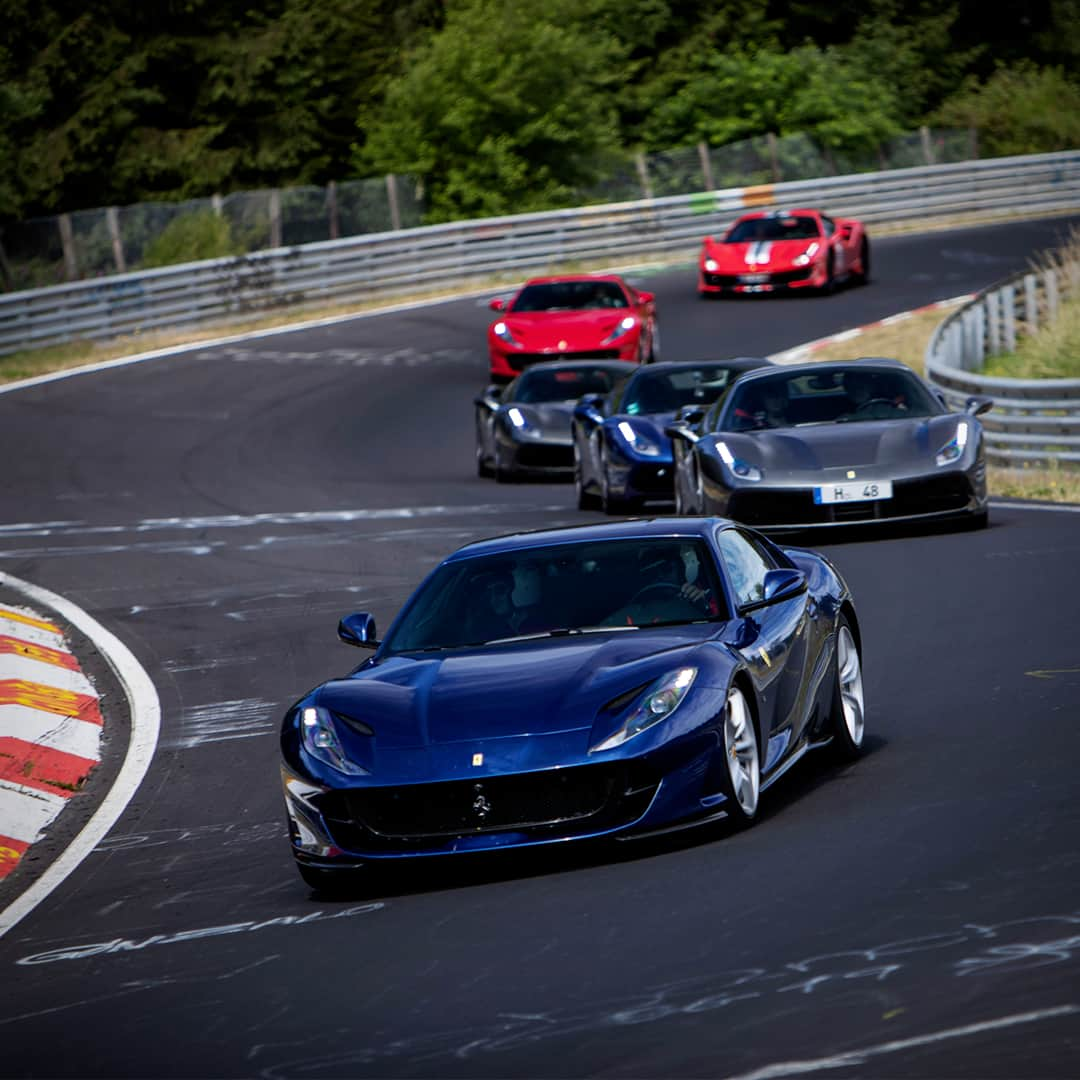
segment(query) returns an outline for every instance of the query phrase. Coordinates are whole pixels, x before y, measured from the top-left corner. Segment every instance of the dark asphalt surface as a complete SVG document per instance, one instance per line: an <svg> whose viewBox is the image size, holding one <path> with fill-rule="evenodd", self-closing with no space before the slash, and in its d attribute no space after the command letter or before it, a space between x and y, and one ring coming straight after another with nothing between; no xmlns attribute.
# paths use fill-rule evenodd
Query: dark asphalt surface
<svg viewBox="0 0 1080 1080"><path fill-rule="evenodd" d="M1080 1073L1080 825L1076 772L1080 751L1080 513L998 506L986 532L927 532L820 542L852 584L863 624L869 732L865 757L844 769L810 756L764 796L761 820L745 833L722 828L649 844L404 867L343 902L312 897L291 866L277 773L276 729L286 706L308 688L358 662L335 638L339 615L365 608L384 626L424 572L462 541L513 529L600 519L576 510L568 484L499 485L473 477L472 397L485 384L485 306L473 299L215 348L0 394L0 569L72 598L129 646L154 680L162 701L162 738L147 779L110 835L41 906L0 940L0 1076L239 1076L640 1077L681 1076L1074 1077ZM690 269L654 274L666 358L768 353L996 282L1068 232L1069 219L877 240L873 284L826 298L699 302ZM1 907L37 872L30 863L0 888ZM123 716L109 716L111 768L123 748Z"/></svg>

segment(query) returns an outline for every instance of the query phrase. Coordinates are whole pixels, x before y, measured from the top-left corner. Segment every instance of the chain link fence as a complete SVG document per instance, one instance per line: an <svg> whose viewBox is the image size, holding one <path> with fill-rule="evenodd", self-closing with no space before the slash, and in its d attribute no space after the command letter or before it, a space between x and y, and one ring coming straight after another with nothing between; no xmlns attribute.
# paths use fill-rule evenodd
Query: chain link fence
<svg viewBox="0 0 1080 1080"><path fill-rule="evenodd" d="M80 211L8 225L0 235L0 275L5 291L24 290L199 259L235 255L415 227L424 223L423 183L409 176L390 176L305 187L252 191L172 203L148 203ZM972 160L979 157L974 132L923 129L896 138L862 154L841 154L823 149L807 136L762 136L715 148L701 144L647 155L639 154L613 164L602 182L574 192L567 206L619 203L737 187Z"/></svg>

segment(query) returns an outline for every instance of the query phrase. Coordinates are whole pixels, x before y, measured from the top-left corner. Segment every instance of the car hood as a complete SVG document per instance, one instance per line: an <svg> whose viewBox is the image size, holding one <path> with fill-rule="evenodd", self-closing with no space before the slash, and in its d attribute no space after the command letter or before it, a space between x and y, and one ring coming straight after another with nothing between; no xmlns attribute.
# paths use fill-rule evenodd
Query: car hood
<svg viewBox="0 0 1080 1080"><path fill-rule="evenodd" d="M518 409L531 427L550 435L564 435L569 439L571 423L576 401L570 401L529 404L512 402L505 406L504 412L512 407Z"/></svg>
<svg viewBox="0 0 1080 1080"><path fill-rule="evenodd" d="M819 252L825 244L822 240L803 239L799 240L759 241L741 243L714 243L707 248L706 256L715 260L722 270L734 273L769 271L790 266L796 257L806 252L811 244L817 242Z"/></svg>
<svg viewBox="0 0 1080 1080"><path fill-rule="evenodd" d="M708 437L713 454L717 442L724 441L733 455L761 468L767 473L818 472L829 469L887 465L926 464L955 434L958 417L948 415L906 420L863 421L846 423L832 423L749 433L724 433Z"/></svg>
<svg viewBox="0 0 1080 1080"><path fill-rule="evenodd" d="M398 655L359 670L350 677L325 683L317 692L317 704L373 728L377 752L493 740L590 731L600 709L612 699L684 665L688 654L717 633L717 624L693 625L531 640L482 648L453 650L437 654Z"/></svg>
<svg viewBox="0 0 1080 1080"><path fill-rule="evenodd" d="M533 350L547 349L571 352L599 346L617 327L622 320L633 313L627 308L615 309L592 309L584 311L564 312L508 313L500 320L506 323L514 337L523 348Z"/></svg>

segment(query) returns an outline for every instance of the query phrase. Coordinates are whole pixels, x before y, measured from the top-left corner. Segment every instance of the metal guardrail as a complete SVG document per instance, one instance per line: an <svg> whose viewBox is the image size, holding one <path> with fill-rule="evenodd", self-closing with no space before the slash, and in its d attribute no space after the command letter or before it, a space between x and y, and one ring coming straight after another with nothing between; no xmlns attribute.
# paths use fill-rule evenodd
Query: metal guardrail
<svg viewBox="0 0 1080 1080"><path fill-rule="evenodd" d="M704 234L720 232L749 206L814 205L876 224L899 224L959 216L988 219L1080 209L1080 150L791 182L418 228L355 237L0 295L0 354L80 339L104 339L127 334L260 316L283 309L352 302L462 285L499 275L518 277L556 267L600 261L615 262L681 253L691 257Z"/></svg>
<svg viewBox="0 0 1080 1080"><path fill-rule="evenodd" d="M1027 380L986 376L980 372L988 356L1015 350L1018 339L1055 320L1062 299L1080 293L1080 265L1072 264L1071 269L1023 273L985 290L945 319L936 329L927 346L924 360L928 380L943 393L950 405L962 408L970 394L993 397L994 409L982 418L988 462L1004 465L1043 465L1051 461L1080 464L1080 379L1049 379Z"/></svg>

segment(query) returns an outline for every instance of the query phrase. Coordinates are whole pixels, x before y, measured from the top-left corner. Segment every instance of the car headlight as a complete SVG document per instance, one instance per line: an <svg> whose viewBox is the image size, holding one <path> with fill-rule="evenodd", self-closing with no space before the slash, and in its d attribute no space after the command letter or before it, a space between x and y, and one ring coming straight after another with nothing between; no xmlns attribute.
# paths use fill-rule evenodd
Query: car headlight
<svg viewBox="0 0 1080 1080"><path fill-rule="evenodd" d="M508 325L503 321L500 320L492 326L492 331L494 335L509 344L515 345L519 344L513 336Z"/></svg>
<svg viewBox="0 0 1080 1080"><path fill-rule="evenodd" d="M617 430L629 447L642 456L651 457L661 456L662 448L659 444L636 429L628 421L623 421L618 424Z"/></svg>
<svg viewBox="0 0 1080 1080"><path fill-rule="evenodd" d="M819 244L813 241L804 252L796 256L793 261L796 266L806 266L813 260L819 249Z"/></svg>
<svg viewBox="0 0 1080 1080"><path fill-rule="evenodd" d="M302 709L300 717L300 728L302 745L309 754L316 759L347 775L362 775L368 771L348 759L343 752L338 734L330 715L325 709L309 706Z"/></svg>
<svg viewBox="0 0 1080 1080"><path fill-rule="evenodd" d="M507 416L513 426L520 431L524 431L530 428L529 422L522 411L516 407L511 407L507 412Z"/></svg>
<svg viewBox="0 0 1080 1080"><path fill-rule="evenodd" d="M733 475L740 479L754 482L762 480L762 473L759 468L733 455L726 443L719 441L716 445L720 458Z"/></svg>
<svg viewBox="0 0 1080 1080"><path fill-rule="evenodd" d="M712 258L705 259L703 265L706 272L716 272L720 265Z"/></svg>
<svg viewBox="0 0 1080 1080"><path fill-rule="evenodd" d="M602 344L608 344L623 336L638 325L636 317L630 316L626 316L619 322L611 333L603 340Z"/></svg>
<svg viewBox="0 0 1080 1080"><path fill-rule="evenodd" d="M697 668L687 666L657 680L644 692L617 731L602 742L591 748L589 752L597 752L617 747L640 733L672 715L685 698L697 674Z"/></svg>
<svg viewBox="0 0 1080 1080"><path fill-rule="evenodd" d="M942 447L935 457L935 461L938 467L947 465L959 459L963 453L969 437L969 426L967 421L961 420L958 424L954 437Z"/></svg>

